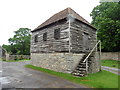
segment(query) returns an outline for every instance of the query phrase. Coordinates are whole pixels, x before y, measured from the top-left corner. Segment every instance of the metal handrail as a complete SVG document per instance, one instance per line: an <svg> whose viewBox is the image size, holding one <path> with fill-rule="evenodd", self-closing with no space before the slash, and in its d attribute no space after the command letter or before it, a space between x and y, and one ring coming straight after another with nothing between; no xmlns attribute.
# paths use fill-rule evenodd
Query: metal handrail
<svg viewBox="0 0 120 90"><path fill-rule="evenodd" d="M100 39L97 44L96 42L96 44L89 54L88 55L83 62L85 62L89 57L92 53L99 43L101 43ZM100 47L100 52L101 50L101 45Z"/></svg>

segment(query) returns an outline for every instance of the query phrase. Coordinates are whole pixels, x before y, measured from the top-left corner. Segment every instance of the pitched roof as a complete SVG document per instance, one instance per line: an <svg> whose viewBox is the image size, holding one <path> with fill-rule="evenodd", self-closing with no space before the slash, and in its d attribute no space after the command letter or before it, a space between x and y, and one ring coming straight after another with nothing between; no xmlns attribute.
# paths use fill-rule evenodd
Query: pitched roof
<svg viewBox="0 0 120 90"><path fill-rule="evenodd" d="M60 20L61 20L68 17L69 13L71 15L76 19L77 19L82 22L94 28L91 24L78 14L73 10L71 8L68 8L64 9L64 10L59 12L55 14L47 20L40 25L35 29L32 31L36 31L36 30L48 25Z"/></svg>

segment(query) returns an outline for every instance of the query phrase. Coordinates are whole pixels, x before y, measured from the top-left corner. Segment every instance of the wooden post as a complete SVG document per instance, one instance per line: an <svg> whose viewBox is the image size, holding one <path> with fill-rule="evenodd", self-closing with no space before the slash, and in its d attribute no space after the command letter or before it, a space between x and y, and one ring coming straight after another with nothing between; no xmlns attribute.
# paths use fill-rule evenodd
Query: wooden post
<svg viewBox="0 0 120 90"><path fill-rule="evenodd" d="M68 25L69 33L69 54L71 52L71 48L70 44L71 46L70 37L70 17L69 20L69 27Z"/></svg>
<svg viewBox="0 0 120 90"><path fill-rule="evenodd" d="M101 41L99 39L100 43L100 47L99 45L100 50L100 54L99 58L100 62L100 72L101 70Z"/></svg>
<svg viewBox="0 0 120 90"><path fill-rule="evenodd" d="M88 58L86 61L86 72L88 75Z"/></svg>
<svg viewBox="0 0 120 90"><path fill-rule="evenodd" d="M101 59L101 40L100 42L100 61Z"/></svg>
<svg viewBox="0 0 120 90"><path fill-rule="evenodd" d="M97 31L96 33L96 40L95 42L96 44L98 39L97 38ZM96 51L97 53L98 49L96 46Z"/></svg>

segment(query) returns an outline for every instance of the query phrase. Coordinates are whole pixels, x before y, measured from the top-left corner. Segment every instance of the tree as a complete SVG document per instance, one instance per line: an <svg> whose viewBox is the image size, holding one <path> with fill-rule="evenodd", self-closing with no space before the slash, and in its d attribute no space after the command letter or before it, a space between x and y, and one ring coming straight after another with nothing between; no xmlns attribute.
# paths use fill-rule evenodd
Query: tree
<svg viewBox="0 0 120 90"><path fill-rule="evenodd" d="M92 19L92 23L97 29L97 33L98 31L97 35L99 40L101 40L102 44L102 51L120 51L120 4L118 3L101 3L100 5L96 6L93 10L90 15L91 15L93 20Z"/></svg>
<svg viewBox="0 0 120 90"><path fill-rule="evenodd" d="M24 55L29 55L30 53L30 40L31 36L30 33L30 29L26 28L21 28L18 30L13 32L16 34L12 37L14 38L10 38L9 41L10 45L3 45L4 49L5 48L10 52L12 53L10 54Z"/></svg>

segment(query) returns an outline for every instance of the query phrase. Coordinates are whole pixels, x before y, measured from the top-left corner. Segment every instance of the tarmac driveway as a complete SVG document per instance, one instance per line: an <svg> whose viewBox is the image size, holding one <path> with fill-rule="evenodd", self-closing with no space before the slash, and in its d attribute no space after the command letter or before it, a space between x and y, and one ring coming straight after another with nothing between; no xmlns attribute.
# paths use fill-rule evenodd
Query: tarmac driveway
<svg viewBox="0 0 120 90"><path fill-rule="evenodd" d="M1 69L0 70L0 74L2 73L2 76L0 76L0 83L2 84L2 88L83 88L85 87L78 84L73 83L58 77L54 76L41 72L37 71L27 68L24 67L25 64L29 64L31 62L29 61L13 62L4 62L0 61L0 65L2 62L2 72Z"/></svg>

